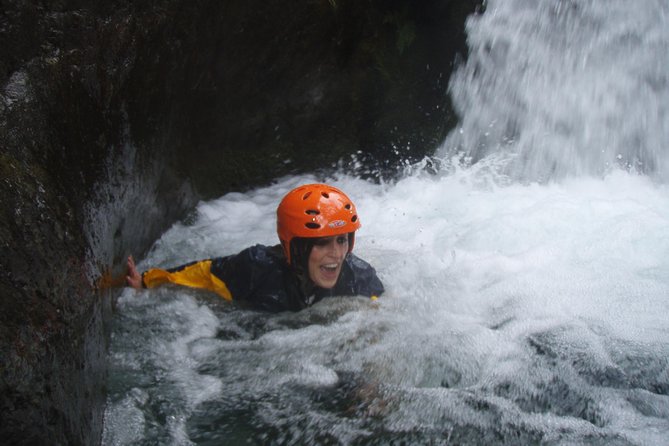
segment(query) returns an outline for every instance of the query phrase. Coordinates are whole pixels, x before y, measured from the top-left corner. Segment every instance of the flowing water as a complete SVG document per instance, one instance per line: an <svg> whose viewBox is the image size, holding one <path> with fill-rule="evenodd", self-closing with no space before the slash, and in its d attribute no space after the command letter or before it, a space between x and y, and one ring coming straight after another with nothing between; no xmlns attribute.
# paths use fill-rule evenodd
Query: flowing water
<svg viewBox="0 0 669 446"><path fill-rule="evenodd" d="M119 299L111 344L109 393L104 445L148 444L578 444L660 445L669 443L669 146L669 4L661 1L585 1L490 0L486 13L469 21L470 57L449 86L463 120L436 155L441 171L429 174L417 166L396 184L374 184L340 173L326 180L348 192L357 205L363 226L356 240L356 253L375 266L388 291L376 302L358 296L328 299L299 313L266 314L240 309L206 292L170 287L148 291L126 290ZM274 211L280 198L294 186L321 178L302 176L279 179L273 186L200 204L192 217L166 232L139 266L171 266L194 259L232 254L254 243L276 244Z"/></svg>

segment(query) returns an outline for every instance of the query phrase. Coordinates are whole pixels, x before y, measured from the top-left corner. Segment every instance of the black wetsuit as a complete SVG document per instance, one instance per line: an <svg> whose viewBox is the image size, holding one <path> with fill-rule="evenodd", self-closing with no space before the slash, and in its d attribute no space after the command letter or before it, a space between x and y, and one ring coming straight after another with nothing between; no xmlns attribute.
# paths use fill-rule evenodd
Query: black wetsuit
<svg viewBox="0 0 669 446"><path fill-rule="evenodd" d="M324 289L316 286L301 273L287 263L280 245L269 247L262 245L255 245L235 255L197 261L174 268L148 270L142 276L143 286L151 288L168 282L191 287L208 289L217 293L226 300L233 300L255 309L273 312L300 310L328 296L348 296L358 295L376 298L385 290L373 267L363 260L350 253L346 256L337 282L332 289Z"/></svg>

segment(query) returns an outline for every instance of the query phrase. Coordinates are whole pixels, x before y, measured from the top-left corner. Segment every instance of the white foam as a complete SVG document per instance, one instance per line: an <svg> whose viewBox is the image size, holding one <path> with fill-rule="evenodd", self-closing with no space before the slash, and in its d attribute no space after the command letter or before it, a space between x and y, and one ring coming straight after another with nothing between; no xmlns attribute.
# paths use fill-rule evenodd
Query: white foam
<svg viewBox="0 0 669 446"><path fill-rule="evenodd" d="M183 330L182 337L153 351L171 358L178 384L194 406L216 394L199 395L202 388L192 382L193 367L204 362L221 361L225 376L216 392L241 401L249 395L269 394L290 406L291 394L277 396L277 388L338 386L345 370L391 387L402 402L396 412L388 413L387 428L398 428L411 422L407 412L416 410L423 426L433 416L435 426L454 414L485 430L491 427L465 398L444 401L444 392L471 392L501 408L506 423L519 418L552 436L564 428L575 429L581 437L597 431L637 437L640 424L669 433L669 425L654 418L639 416L636 407L668 402L658 395L630 405L626 390L606 389L587 381L611 374L626 383L622 375L638 373L625 357L645 358L661 370L669 322L664 316L669 306L669 196L666 186L654 184L644 177L617 171L602 179L583 178L545 185L513 184L491 187L490 182L472 177L482 173L465 169L456 174L439 177L412 176L393 186L371 184L343 176L332 183L350 192L360 211L363 226L356 241L356 252L375 265L388 290L378 303L354 300L352 308L337 300L294 315L259 316L268 331L258 338L206 341L193 351L184 347L198 336L212 336L216 323L206 309L190 300L171 302L161 309L173 331ZM247 195L248 206L238 206L239 193L208 203L191 227L175 226L164 238L187 238L194 227L213 235L229 230L238 233L272 218L280 193L289 188L283 183ZM549 392L544 387L554 380L564 381L570 396L561 412L524 412L512 402L514 397ZM594 400L599 428L586 421L573 422L579 398ZM210 241L196 239L181 260L200 257L213 250ZM227 312L217 316L239 333L239 313ZM497 396L492 389L512 383L514 390L508 398ZM558 368L544 358L547 351L566 363ZM312 177L288 179L290 185L312 181ZM262 239L272 240L274 228L267 225ZM255 243L255 234L249 233L242 245ZM203 325L204 332L191 332L190 324ZM576 367L567 365L579 357Z"/></svg>
<svg viewBox="0 0 669 446"><path fill-rule="evenodd" d="M669 6L663 0L646 0L636 8L628 0L596 1L576 1L490 0L485 14L470 19L468 26L469 60L453 78L450 86L454 101L462 116L460 130L452 133L444 144L443 153L465 152L477 159L500 150L518 155L508 171L531 180L558 178L575 174L602 175L617 166L644 172L666 179L669 172L667 149L669 138L669 79L666 68L669 63Z"/></svg>

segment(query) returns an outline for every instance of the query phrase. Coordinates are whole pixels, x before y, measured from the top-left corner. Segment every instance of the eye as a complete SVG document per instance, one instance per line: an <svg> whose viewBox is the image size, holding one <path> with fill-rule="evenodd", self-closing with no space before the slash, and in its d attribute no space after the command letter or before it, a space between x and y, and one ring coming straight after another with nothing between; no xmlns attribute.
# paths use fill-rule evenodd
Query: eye
<svg viewBox="0 0 669 446"><path fill-rule="evenodd" d="M322 238L318 238L314 240L313 244L316 246L326 246L329 242L329 238L324 237Z"/></svg>
<svg viewBox="0 0 669 446"><path fill-rule="evenodd" d="M341 245L347 244L348 242L348 236L339 236L336 238L336 242Z"/></svg>

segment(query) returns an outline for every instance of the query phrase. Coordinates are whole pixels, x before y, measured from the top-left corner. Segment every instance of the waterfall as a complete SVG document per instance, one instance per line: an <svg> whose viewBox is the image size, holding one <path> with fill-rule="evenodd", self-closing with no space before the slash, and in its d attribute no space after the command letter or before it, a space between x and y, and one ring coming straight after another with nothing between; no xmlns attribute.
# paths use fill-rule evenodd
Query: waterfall
<svg viewBox="0 0 669 446"><path fill-rule="evenodd" d="M669 4L661 0L634 2L628 0L596 1L559 0L553 1L516 0L502 1L491 0L484 15L470 17L468 24L469 60L458 71L449 87L455 104L462 118L461 126L447 138L440 151L441 156L460 155L473 163L491 155L505 159L505 171L515 178L532 181L542 181L581 175L601 176L619 168L666 180L669 173L669 63Z"/></svg>

